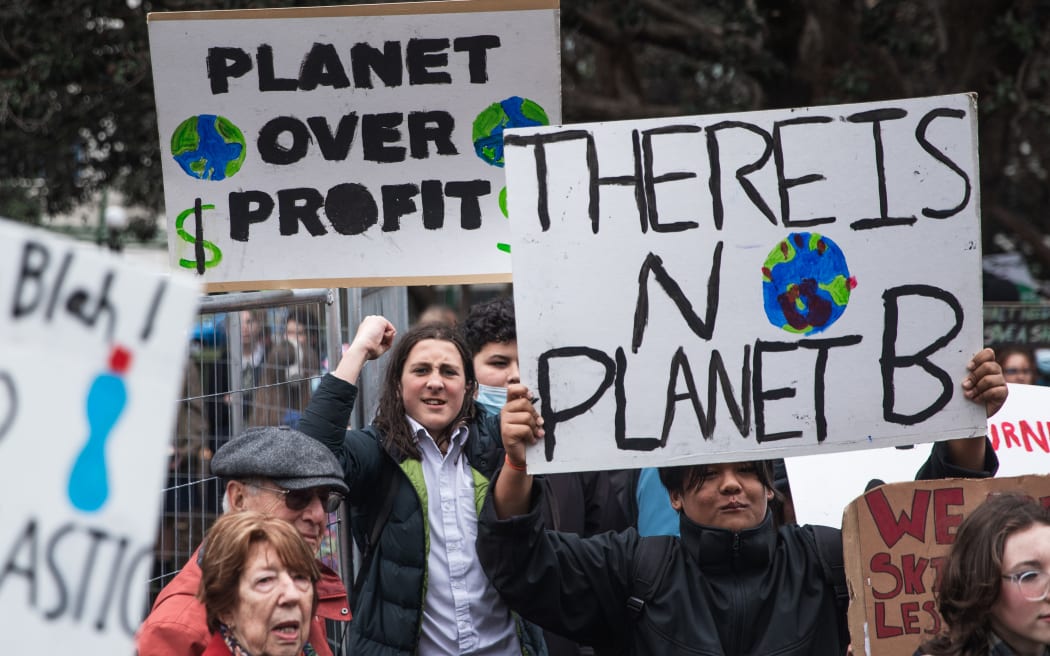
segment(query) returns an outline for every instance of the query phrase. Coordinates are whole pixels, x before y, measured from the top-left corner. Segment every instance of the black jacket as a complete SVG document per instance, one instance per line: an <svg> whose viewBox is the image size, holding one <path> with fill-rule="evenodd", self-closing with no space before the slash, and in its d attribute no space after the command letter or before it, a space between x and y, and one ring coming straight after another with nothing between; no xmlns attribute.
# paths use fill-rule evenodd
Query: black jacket
<svg viewBox="0 0 1050 656"><path fill-rule="evenodd" d="M845 615L836 604L834 586L844 582L827 580L814 542L805 526L774 527L769 513L758 527L738 532L698 525L682 515L680 540L675 543L662 585L647 603L640 619L634 623L627 607L635 568L633 562L642 540L634 529L587 538L543 530L537 508L542 504L543 486L534 484L529 514L499 521L492 506L491 491L479 519L478 554L491 580L512 608L543 627L585 643L627 645L627 653L781 656L844 655ZM921 473L923 478L992 475L998 464L989 445L985 472L969 472L948 465L943 444L938 443Z"/></svg>
<svg viewBox="0 0 1050 656"><path fill-rule="evenodd" d="M396 480L393 502L388 518L379 536L369 571L360 573L365 577L359 597L351 600L353 616L350 626L350 653L357 655L405 656L417 652L427 577L428 539L426 525L425 488L420 461L386 450L380 431L372 426L357 430L345 430L357 393L357 387L329 374L324 376L301 420L300 430L325 444L342 463L349 488L350 522L355 541L363 552L385 494L384 469ZM469 434L463 453L475 472L476 494L481 494L494 469L504 456L497 418L484 417L469 424ZM541 632L535 627L519 621L517 625L523 654L546 654Z"/></svg>

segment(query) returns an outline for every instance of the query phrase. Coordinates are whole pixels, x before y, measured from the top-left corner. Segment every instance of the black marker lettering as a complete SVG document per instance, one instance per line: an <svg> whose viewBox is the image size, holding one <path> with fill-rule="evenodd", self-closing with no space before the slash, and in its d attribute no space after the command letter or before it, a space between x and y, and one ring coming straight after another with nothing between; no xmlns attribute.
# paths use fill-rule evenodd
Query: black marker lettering
<svg viewBox="0 0 1050 656"><path fill-rule="evenodd" d="M250 56L243 49L232 47L213 47L208 49L206 60L206 68L212 94L228 93L229 89L229 77L240 77L251 71L252 65Z"/></svg>
<svg viewBox="0 0 1050 656"><path fill-rule="evenodd" d="M319 218L319 211L324 203L320 192L315 189L304 187L300 188L283 189L277 192L278 204L279 235L291 235L298 234L298 227L300 222L312 236L320 236L328 233Z"/></svg>
<svg viewBox="0 0 1050 656"><path fill-rule="evenodd" d="M230 192L228 202L230 218L230 236L233 240L247 242L249 238L249 228L251 224L263 222L268 219L274 208L274 201L267 193L260 191Z"/></svg>
<svg viewBox="0 0 1050 656"><path fill-rule="evenodd" d="M963 308L957 299L947 291L927 285L904 285L886 290L883 294L885 310L882 352L880 359L883 388L883 416L886 421L904 425L915 425L931 417L945 407L952 397L954 387L950 374L931 362L928 357L948 344L961 332L963 320ZM953 310L954 322L945 334L913 355L897 355L897 344L899 312L899 300L909 295L939 300ZM924 409L909 415L896 412L894 376L896 369L918 366L939 382L942 388L939 396Z"/></svg>
<svg viewBox="0 0 1050 656"><path fill-rule="evenodd" d="M690 328L697 336L706 341L711 339L718 310L720 279L720 265L723 242L719 241L714 250L707 288L707 308L704 320L700 318L678 283L667 273L661 258L653 253L649 254L641 267L638 278L639 285L635 311L632 344L632 352L637 353L643 339L649 316L648 290L650 274L654 275L663 290L674 303Z"/></svg>

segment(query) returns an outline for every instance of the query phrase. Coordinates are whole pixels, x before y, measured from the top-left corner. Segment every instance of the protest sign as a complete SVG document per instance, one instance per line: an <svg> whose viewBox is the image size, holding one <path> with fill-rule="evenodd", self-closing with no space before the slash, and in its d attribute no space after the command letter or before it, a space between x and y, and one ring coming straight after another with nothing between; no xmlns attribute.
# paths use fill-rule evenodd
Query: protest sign
<svg viewBox="0 0 1050 656"><path fill-rule="evenodd" d="M1005 404L988 422L988 436L998 456L1000 464L998 476L1015 476L1025 474L1050 472L1050 388L1036 385L1008 384L1009 394Z"/></svg>
<svg viewBox="0 0 1050 656"><path fill-rule="evenodd" d="M0 305L6 313L0 325L0 493L3 521L0 525L0 614L5 622L4 653L53 652L91 654L132 654L133 635L144 615L161 494L188 342L186 333L197 307L198 289L192 278L157 275L129 265L111 254L0 221Z"/></svg>
<svg viewBox="0 0 1050 656"><path fill-rule="evenodd" d="M845 452L822 456L805 456L786 459L796 516L799 522L835 526L840 525L844 500L853 498L862 493L868 482L874 479L887 483L913 480L916 473L930 454L930 445L906 449L878 449L861 452ZM987 421L988 435L999 462L998 476L1005 477L1050 473L1050 387L1009 384L1009 395L1001 409Z"/></svg>
<svg viewBox="0 0 1050 656"><path fill-rule="evenodd" d="M922 641L940 632L943 627L934 596L945 559L961 521L992 492L1019 492L1034 497L1050 508L1050 475L990 479L956 479L892 484L875 488L854 501L847 507L843 523L844 554L850 593L849 623L854 653L872 656L894 656L913 653Z"/></svg>
<svg viewBox="0 0 1050 656"><path fill-rule="evenodd" d="M997 303L984 303L984 320L985 344L993 348L1018 346L1030 351L1035 360L1036 368L1036 382L1042 384L1050 383L1050 304Z"/></svg>
<svg viewBox="0 0 1050 656"><path fill-rule="evenodd" d="M504 186L502 132L506 127L560 122L560 45L557 0L461 1L260 10L150 13L149 28L172 266L196 272L210 291L259 288L421 284L510 280L509 223L500 208Z"/></svg>
<svg viewBox="0 0 1050 656"><path fill-rule="evenodd" d="M859 449L984 434L983 410L966 401L955 384L981 340L976 100L969 94L865 104L511 130L505 136L519 345L525 379L539 397L547 437L529 459L530 470L544 472L694 463Z"/></svg>
<svg viewBox="0 0 1050 656"><path fill-rule="evenodd" d="M986 303L984 307L985 341L988 346L994 347L1000 345L1023 345L1033 349L1050 347L1050 305L1042 305L1011 303Z"/></svg>

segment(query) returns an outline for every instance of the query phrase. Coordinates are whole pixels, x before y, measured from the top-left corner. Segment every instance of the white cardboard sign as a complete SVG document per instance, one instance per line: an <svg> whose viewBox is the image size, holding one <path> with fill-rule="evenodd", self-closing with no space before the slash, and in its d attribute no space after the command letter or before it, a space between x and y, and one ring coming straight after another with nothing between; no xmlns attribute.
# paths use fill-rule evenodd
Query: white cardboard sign
<svg viewBox="0 0 1050 656"><path fill-rule="evenodd" d="M909 449L879 449L858 453L839 453L824 457L807 456L786 459L796 515L800 524L840 525L845 499L851 499L862 494L868 482L875 478L886 483L911 481L930 453L930 447L925 445ZM999 460L998 478L1050 473L1050 388L1032 385L1009 384L1009 394L1006 402L996 414L987 420L988 435Z"/></svg>
<svg viewBox="0 0 1050 656"><path fill-rule="evenodd" d="M171 266L197 272L209 290L510 280L509 224L499 206L504 183L501 136L505 127L560 122L560 48L557 0L471 0L275 10L155 13L148 16L160 140Z"/></svg>
<svg viewBox="0 0 1050 656"><path fill-rule="evenodd" d="M515 301L524 378L538 395L548 438L528 459L533 471L544 472L693 463L853 450L984 434L984 416L956 388L968 359L981 346L980 239L975 99L968 94L864 104L513 130L505 137L513 245Z"/></svg>
<svg viewBox="0 0 1050 656"><path fill-rule="evenodd" d="M133 654L133 634L142 620L153 559L157 517L188 341L186 333L198 304L197 284L187 276L161 276L129 265L114 256L39 232L0 221L0 304L5 318L0 323L0 491L0 611L6 630L4 653L32 653L44 645L50 653Z"/></svg>

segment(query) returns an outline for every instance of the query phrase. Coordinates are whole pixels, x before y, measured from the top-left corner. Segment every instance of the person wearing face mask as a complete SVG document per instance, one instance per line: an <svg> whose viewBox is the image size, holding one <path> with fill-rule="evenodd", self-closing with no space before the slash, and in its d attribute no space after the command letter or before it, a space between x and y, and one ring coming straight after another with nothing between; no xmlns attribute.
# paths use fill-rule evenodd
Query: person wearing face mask
<svg viewBox="0 0 1050 656"><path fill-rule="evenodd" d="M513 614L488 580L475 557L477 514L491 475L505 455L499 438L498 417L483 412L473 401L476 383L472 358L457 328L442 323L417 324L394 343L395 329L384 317L370 316L363 319L355 337L333 373L324 376L299 425L303 431L328 447L343 464L354 539L363 555L352 599L354 616L349 635L349 652L357 655L462 654L510 656L546 654L541 631ZM356 381L366 361L389 351L375 420L364 429L346 430L357 395Z"/></svg>
<svg viewBox="0 0 1050 656"><path fill-rule="evenodd" d="M472 306L462 326L463 335L471 351L479 389L474 401L490 414L498 415L506 402L508 386L520 383L519 361L516 334L515 311L512 297L503 297ZM617 487L626 484L628 472L604 471L547 475L544 479L549 488L549 503L543 514L546 526L587 536L609 530L621 530L630 525L624 505L617 500L624 491Z"/></svg>
<svg viewBox="0 0 1050 656"><path fill-rule="evenodd" d="M937 589L938 609L946 625L941 634L923 643L915 655L942 656L1050 656L1050 511L1033 499L1020 494L999 494L990 496L959 525Z"/></svg>
<svg viewBox="0 0 1050 656"><path fill-rule="evenodd" d="M475 401L490 414L498 415L506 400L506 387L520 381L513 300L508 296L472 306L462 326L463 334L471 353L478 385Z"/></svg>
<svg viewBox="0 0 1050 656"><path fill-rule="evenodd" d="M462 326L463 335L473 355L474 368L478 381L478 392L474 401L487 412L498 416L507 399L507 386L520 383L520 376L513 300L507 296L472 306ZM545 475L544 480L548 493L542 512L544 525L556 530L585 535L626 528L627 520L620 504L615 502L613 472L593 472ZM576 643L546 630L544 634L550 653L554 656L572 656L580 653L581 647Z"/></svg>

